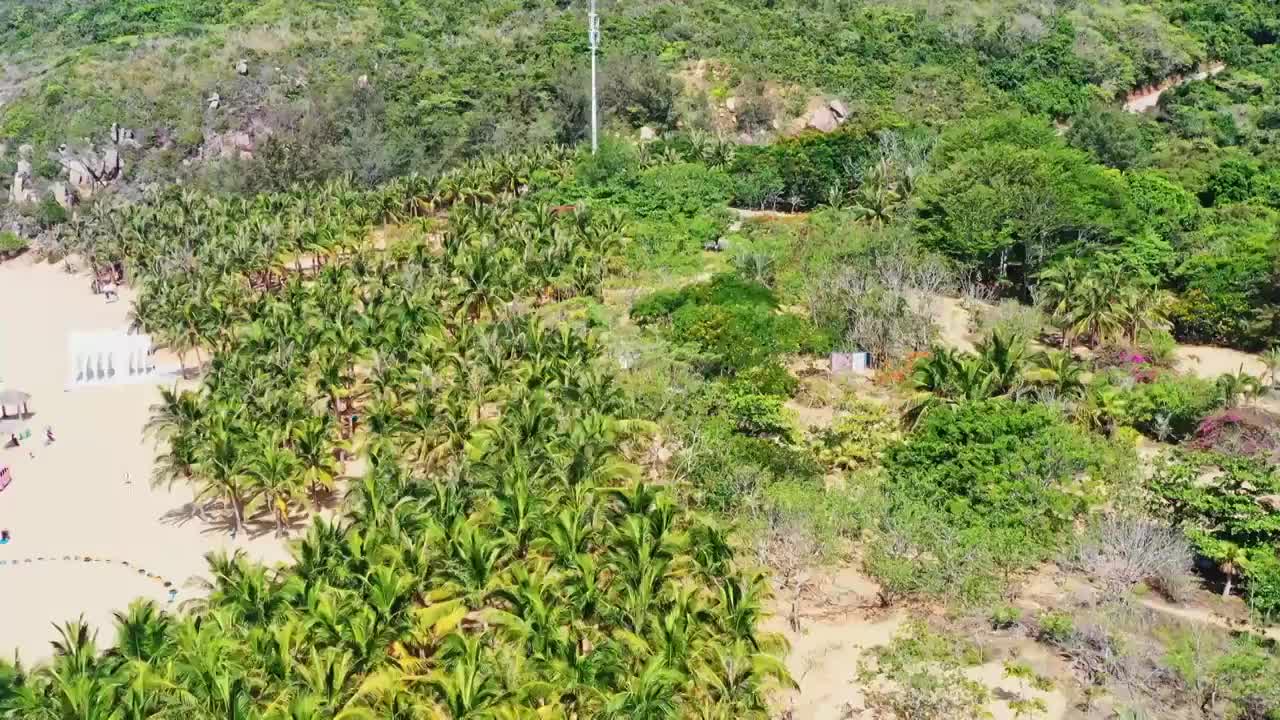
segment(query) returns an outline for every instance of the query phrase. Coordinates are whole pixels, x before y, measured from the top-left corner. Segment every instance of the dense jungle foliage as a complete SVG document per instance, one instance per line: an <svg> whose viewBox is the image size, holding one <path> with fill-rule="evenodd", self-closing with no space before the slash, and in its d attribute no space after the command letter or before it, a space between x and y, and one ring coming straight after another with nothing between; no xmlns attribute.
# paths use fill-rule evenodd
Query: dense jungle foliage
<svg viewBox="0 0 1280 720"><path fill-rule="evenodd" d="M1266 1L1045 2L602 1L604 141L596 155L579 146L585 127L583 2L390 0L227 2L26 0L0 8L12 99L0 107L0 136L30 145L37 178L62 178L56 147L117 124L137 130L137 147L125 149L127 183L64 210L51 200L10 207L38 253L120 273L139 290L132 319L202 379L197 389L164 391L149 429L161 453L155 483L188 486L232 527L298 534L292 566L262 568L241 557L210 557L210 593L174 614L143 603L118 614L116 646L106 652L83 624L68 623L47 665L0 664L0 718L765 718L774 692L792 685L782 640L760 628L772 608L797 632L804 568L850 562L875 581L883 607L908 599L990 609L992 628L1019 627L1072 661L1088 699L1112 691L1121 717L1275 717L1280 711L1275 649L1246 635L1216 644L1162 634L1156 654L1131 663L1153 681L1134 686L1121 630L1054 611L1027 621L1003 602L1023 576L1052 563L1099 586L1098 608L1181 601L1207 586L1261 625L1280 612L1280 7ZM1191 344L1232 348L1263 368L1199 377ZM814 98L840 99L849 115L833 132L788 130ZM906 692L943 692L961 673L925 652ZM832 352L866 351L874 371L862 384L830 372ZM259 143L247 156L203 157L211 137L253 132ZM1122 109L1130 90L1169 82L1151 112Z"/></svg>

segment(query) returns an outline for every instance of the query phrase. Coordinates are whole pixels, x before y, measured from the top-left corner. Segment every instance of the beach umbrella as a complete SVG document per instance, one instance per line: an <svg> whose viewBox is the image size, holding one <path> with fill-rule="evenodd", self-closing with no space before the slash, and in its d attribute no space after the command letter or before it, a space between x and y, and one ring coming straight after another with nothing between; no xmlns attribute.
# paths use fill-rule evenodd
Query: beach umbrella
<svg viewBox="0 0 1280 720"><path fill-rule="evenodd" d="M0 405L20 405L29 401L32 396L28 393L14 389L0 389Z"/></svg>
<svg viewBox="0 0 1280 720"><path fill-rule="evenodd" d="M28 393L14 389L2 389L0 392L0 408L6 408L11 407L21 410L30 400L32 396ZM5 414L0 411L0 415Z"/></svg>

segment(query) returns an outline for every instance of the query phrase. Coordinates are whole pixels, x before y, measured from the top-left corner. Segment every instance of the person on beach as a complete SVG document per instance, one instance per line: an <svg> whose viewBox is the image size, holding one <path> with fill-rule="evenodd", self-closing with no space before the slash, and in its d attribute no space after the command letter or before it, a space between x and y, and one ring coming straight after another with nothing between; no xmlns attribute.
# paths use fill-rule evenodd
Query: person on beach
<svg viewBox="0 0 1280 720"><path fill-rule="evenodd" d="M0 545L4 545L9 543L11 539L11 535L9 529L0 530Z"/></svg>
<svg viewBox="0 0 1280 720"><path fill-rule="evenodd" d="M46 439L48 444L52 445L56 440L51 426L47 426L45 429Z"/></svg>

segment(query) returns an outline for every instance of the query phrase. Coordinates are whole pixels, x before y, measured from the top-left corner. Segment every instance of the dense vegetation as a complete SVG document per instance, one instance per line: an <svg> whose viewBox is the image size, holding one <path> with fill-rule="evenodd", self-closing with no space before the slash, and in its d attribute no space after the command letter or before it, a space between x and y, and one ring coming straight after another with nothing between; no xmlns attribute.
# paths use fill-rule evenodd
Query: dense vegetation
<svg viewBox="0 0 1280 720"><path fill-rule="evenodd" d="M30 676L4 669L0 711L22 718L109 717L456 717L763 717L766 687L787 675L772 652L779 647L757 629L768 585L736 563L721 526L679 507L669 490L645 480L634 462L651 428L633 419L591 333L512 310L511 303L600 292L601 265L617 254L620 227L586 214L557 218L544 208L513 200L484 205L457 200L438 236L421 229L379 253L362 244L371 222L419 211L426 197L397 187L369 194L332 186L232 204L186 195L166 196L98 224L97 262L125 262L144 287L137 317L183 350L187 341L216 351L201 390L166 392L152 426L168 444L156 481L192 482L203 496L217 499L235 527L258 514L283 527L331 489L344 453L360 452L369 470L348 492L349 509L339 520L312 523L288 568L264 569L237 557L211 557L212 585L194 613L174 618L145 603L119 614L119 646L101 657L83 625L67 625L53 665Z"/></svg>
<svg viewBox="0 0 1280 720"><path fill-rule="evenodd" d="M202 378L199 389L163 392L150 429L161 451L155 483L188 485L229 527L305 532L286 568L214 556L209 595L175 615L142 604L118 615L118 647L100 654L84 627L70 623L46 667L0 666L0 716L19 718L767 717L769 690L789 684L778 640L758 627L772 590L794 631L805 567L851 561L877 581L882 605L920 597L971 610L1010 596L1019 576L1052 560L1100 587L1099 609L1125 606L1147 591L1177 603L1205 583L1268 623L1280 613L1280 418L1260 405L1280 373L1280 12L1274 3L1177 0L1053 4L775 1L605 2L604 106L610 130L597 155L568 147L583 136L581 3L524 2L111 2L67 1L0 8L0 35L22 71L41 69L0 112L0 135L35 145L35 174L57 177L52 147L118 123L140 130L125 186L63 212L55 202L9 209L35 218L38 252L120 270L140 289L133 319ZM1172 633L1140 668L1163 685L1124 686L1125 704L1198 710L1206 717L1273 717L1280 709L1275 650L1245 636L1213 645ZM1073 660L1088 694L1127 677L1118 667L1146 628L1105 631L1058 611L1027 619L996 603L992 627L1020 627ZM882 671L907 679L876 690L877 707L894 717L920 717L920 697L948 693L972 713L982 695L919 629L877 656ZM1270 373L1201 378L1179 369L1179 341L1259 352ZM1128 90L1192 71L1211 60L1227 69L1166 91L1155 111L1138 116L1116 107ZM850 116L835 132L778 133L816 96L841 98ZM200 159L209 136L269 126L250 156ZM868 351L877 374L865 385L825 372L828 352ZM971 319L972 344L944 326L948 301ZM142 192L136 182L178 178L184 187ZM0 253L25 251L28 239L13 234ZM309 517L340 502L333 521ZM658 137L633 142L641 124Z"/></svg>

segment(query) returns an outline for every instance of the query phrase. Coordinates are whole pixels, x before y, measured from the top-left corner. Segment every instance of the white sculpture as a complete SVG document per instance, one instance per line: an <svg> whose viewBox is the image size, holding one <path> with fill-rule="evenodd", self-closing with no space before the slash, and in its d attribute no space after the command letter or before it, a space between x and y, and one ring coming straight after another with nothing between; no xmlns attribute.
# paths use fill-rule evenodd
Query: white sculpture
<svg viewBox="0 0 1280 720"><path fill-rule="evenodd" d="M157 369L152 356L152 342L149 335L128 333L123 331L100 331L96 332L72 332L68 339L68 353L70 368L67 383L68 388L87 385L112 384L128 384L158 380Z"/></svg>

